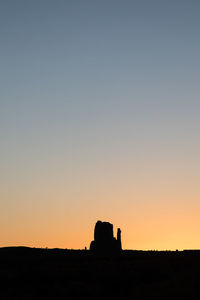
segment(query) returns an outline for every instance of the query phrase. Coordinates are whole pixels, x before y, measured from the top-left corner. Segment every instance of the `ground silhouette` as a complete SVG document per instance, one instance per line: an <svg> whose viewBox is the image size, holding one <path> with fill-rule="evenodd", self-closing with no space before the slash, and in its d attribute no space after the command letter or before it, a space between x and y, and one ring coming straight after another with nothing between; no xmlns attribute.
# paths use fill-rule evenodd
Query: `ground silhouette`
<svg viewBox="0 0 200 300"><path fill-rule="evenodd" d="M95 228L94 240L91 244L92 251L88 250L44 249L21 247L14 247L0 248L0 281L1 285L0 294L0 299L7 300L60 299L145 299L169 300L174 299L199 299L200 291L200 251L142 251L122 250L117 252L121 247L121 232L119 228L117 234L117 240L113 236L113 225L107 222L97 222Z"/></svg>
<svg viewBox="0 0 200 300"><path fill-rule="evenodd" d="M175 299L199 299L200 287L200 251L131 251L123 250L120 256L116 257L105 257L96 255L88 250L41 249L18 247L16 248L0 248L0 280L1 284L0 299L18 299L22 300L49 299L146 299L168 300Z"/></svg>

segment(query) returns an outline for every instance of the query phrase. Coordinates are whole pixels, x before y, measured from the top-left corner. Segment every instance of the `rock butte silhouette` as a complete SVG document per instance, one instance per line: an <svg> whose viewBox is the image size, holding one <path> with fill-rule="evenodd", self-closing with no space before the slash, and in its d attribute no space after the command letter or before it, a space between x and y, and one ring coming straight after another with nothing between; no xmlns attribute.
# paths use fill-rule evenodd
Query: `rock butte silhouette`
<svg viewBox="0 0 200 300"><path fill-rule="evenodd" d="M95 253L102 254L111 254L120 253L122 249L121 240L121 231L119 227L117 230L117 240L113 235L113 224L112 224L108 222L97 221L95 225L94 234L94 241L91 242L90 246L90 250Z"/></svg>

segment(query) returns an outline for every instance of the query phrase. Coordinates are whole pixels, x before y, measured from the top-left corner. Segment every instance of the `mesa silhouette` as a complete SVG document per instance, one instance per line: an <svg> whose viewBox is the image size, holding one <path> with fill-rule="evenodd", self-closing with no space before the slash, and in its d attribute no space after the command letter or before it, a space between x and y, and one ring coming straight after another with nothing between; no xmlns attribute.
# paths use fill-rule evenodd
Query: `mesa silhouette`
<svg viewBox="0 0 200 300"><path fill-rule="evenodd" d="M117 233L117 240L113 235L113 224L112 224L108 222L97 221L94 231L94 241L91 242L90 246L90 250L95 253L100 254L108 254L112 255L120 253L122 249L121 242L121 232L120 228L118 228Z"/></svg>

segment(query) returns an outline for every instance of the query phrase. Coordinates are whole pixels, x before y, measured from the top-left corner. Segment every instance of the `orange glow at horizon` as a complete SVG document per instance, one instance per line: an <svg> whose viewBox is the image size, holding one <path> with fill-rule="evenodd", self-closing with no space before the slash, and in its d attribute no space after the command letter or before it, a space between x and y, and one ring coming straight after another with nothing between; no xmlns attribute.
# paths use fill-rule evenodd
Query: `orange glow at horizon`
<svg viewBox="0 0 200 300"><path fill-rule="evenodd" d="M110 221L114 226L114 237L118 226L122 229L122 243L123 249L153 250L200 249L200 241L198 238L200 223L199 217L200 205L198 202L198 195L193 191L193 202L191 203L187 194L179 193L171 188L163 197L158 189L153 191L147 190L142 192L138 190L134 192L129 196L125 193L125 189L120 190L118 186L117 191L111 190L104 193L99 191L94 202L95 191L73 191L71 194L64 192L64 188L59 193L55 190L51 189L50 191L45 190L34 192L33 190L31 196L26 192L20 192L21 204L17 203L15 207L9 209L9 214L5 213L1 219L1 241L0 246L22 246L77 249L89 248L90 242L93 238L94 225L97 220ZM71 205L65 200L70 197Z"/></svg>

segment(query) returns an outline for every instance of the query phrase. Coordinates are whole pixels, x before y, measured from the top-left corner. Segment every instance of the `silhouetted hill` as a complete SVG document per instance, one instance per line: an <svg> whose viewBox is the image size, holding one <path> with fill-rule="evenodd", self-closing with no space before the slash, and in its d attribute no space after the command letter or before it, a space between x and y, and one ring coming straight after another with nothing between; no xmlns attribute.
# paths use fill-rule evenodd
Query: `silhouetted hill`
<svg viewBox="0 0 200 300"><path fill-rule="evenodd" d="M95 255L89 251L83 250L42 249L23 247L8 247L6 248L0 248L0 280L1 284L0 299L95 299L198 299L197 295L200 293L200 251L134 251L124 250L119 257L99 256Z"/></svg>

